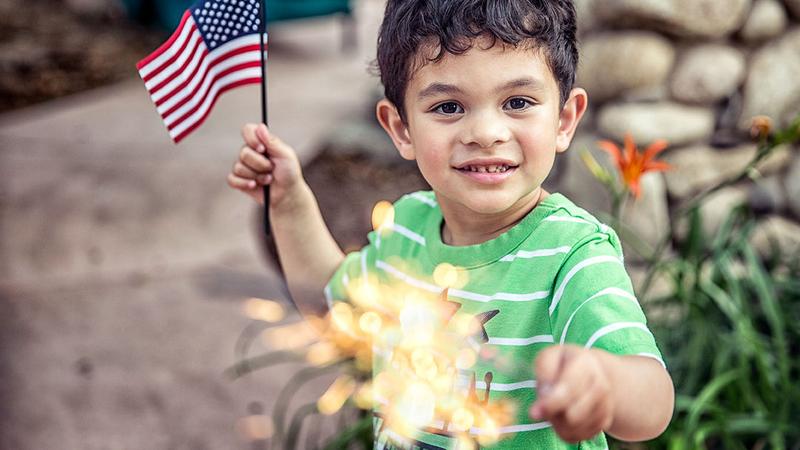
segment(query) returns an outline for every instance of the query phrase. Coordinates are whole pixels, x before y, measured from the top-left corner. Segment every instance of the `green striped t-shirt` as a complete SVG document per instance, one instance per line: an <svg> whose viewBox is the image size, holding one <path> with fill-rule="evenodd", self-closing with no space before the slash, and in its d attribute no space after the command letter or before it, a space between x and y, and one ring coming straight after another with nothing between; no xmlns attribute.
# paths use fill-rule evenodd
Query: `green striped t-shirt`
<svg viewBox="0 0 800 450"><path fill-rule="evenodd" d="M489 361L479 360L473 368L476 380L483 380L491 372L489 400L510 399L517 405L515 422L500 430L502 439L490 449L604 449L608 447L603 433L593 439L572 445L562 442L548 422L535 422L527 413L536 398L536 383L533 365L537 353L549 345L572 344L605 350L614 354L648 356L663 362L624 267L620 241L614 231L560 194L549 195L515 226L495 239L473 246L448 246L440 239L443 217L433 192L417 192L403 197L394 204L394 222L390 233L370 233L370 243L358 252L349 254L326 288L328 301L346 300L347 284L368 273L388 282L406 284L410 288L437 294L442 289L433 282L433 271L439 264L447 263L467 271L468 283L459 289L450 289L448 299L461 304L460 313L478 314L489 311L500 311L483 325L489 340L482 345L491 347L497 357ZM375 448L454 448L455 443L447 429L431 433L420 431L416 442L409 443L387 428L376 411ZM477 381L476 389L483 393L487 383ZM501 366L491 361L512 361ZM472 429L472 435L482 430Z"/></svg>

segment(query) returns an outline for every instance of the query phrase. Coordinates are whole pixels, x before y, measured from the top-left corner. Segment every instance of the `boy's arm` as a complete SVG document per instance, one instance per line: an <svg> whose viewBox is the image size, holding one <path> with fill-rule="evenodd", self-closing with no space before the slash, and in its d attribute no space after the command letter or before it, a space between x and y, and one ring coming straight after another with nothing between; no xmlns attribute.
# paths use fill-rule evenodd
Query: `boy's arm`
<svg viewBox="0 0 800 450"><path fill-rule="evenodd" d="M271 217L274 236L280 260L291 295L303 315L324 315L328 308L323 295L324 288L344 259L344 254L332 237L322 217L316 199L307 184L303 182L294 195L282 202L271 207Z"/></svg>
<svg viewBox="0 0 800 450"><path fill-rule="evenodd" d="M245 143L228 178L228 185L247 194L260 203L264 204L262 185L271 185L269 203L273 234L275 239L281 265L284 271L290 294L303 315L323 315L328 308L323 295L324 287L344 259L344 255L325 224L313 193L303 178L299 161L293 149L267 130L265 125L248 124L243 127L242 132Z"/></svg>
<svg viewBox="0 0 800 450"><path fill-rule="evenodd" d="M674 405L674 387L671 378L665 368L657 361L649 357L635 356L619 356L597 349L603 366L613 381L611 395L616 406L612 423L607 432L618 439L628 441L641 441L653 439L661 434L669 424L672 417Z"/></svg>
<svg viewBox="0 0 800 450"><path fill-rule="evenodd" d="M618 356L599 349L587 349L572 345L562 345L548 348L537 357L536 368L540 397L530 411L533 418L549 420L558 434L567 441L574 442L589 439L602 431L624 441L640 441L652 439L661 434L668 425L672 415L674 402L674 390L670 376L657 360L640 356Z"/></svg>

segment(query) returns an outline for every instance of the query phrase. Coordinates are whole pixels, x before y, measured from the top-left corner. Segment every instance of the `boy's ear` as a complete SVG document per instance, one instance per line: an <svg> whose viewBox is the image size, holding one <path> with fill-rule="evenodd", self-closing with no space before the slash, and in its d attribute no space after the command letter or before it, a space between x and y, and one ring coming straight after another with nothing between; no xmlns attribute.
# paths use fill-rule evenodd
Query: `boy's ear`
<svg viewBox="0 0 800 450"><path fill-rule="evenodd" d="M391 138L395 146L402 157L407 160L414 160L415 156L413 146L409 135L407 126L403 121L395 105L385 98L377 102L376 111L377 119L383 128Z"/></svg>
<svg viewBox="0 0 800 450"><path fill-rule="evenodd" d="M573 88L560 114L559 126L556 144L556 151L560 153L566 151L574 135L578 125L588 106L588 94L583 88Z"/></svg>

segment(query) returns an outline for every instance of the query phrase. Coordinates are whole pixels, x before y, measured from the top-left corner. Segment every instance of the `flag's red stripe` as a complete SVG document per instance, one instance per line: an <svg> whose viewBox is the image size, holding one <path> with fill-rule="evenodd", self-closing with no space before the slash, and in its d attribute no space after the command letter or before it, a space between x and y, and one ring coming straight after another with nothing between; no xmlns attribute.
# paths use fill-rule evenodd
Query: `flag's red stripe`
<svg viewBox="0 0 800 450"><path fill-rule="evenodd" d="M186 22L191 15L188 9L182 17L181 21L178 27L168 40L152 53L137 63L137 69L141 70L140 69L145 66L164 52L171 46L181 33L183 29Z"/></svg>
<svg viewBox="0 0 800 450"><path fill-rule="evenodd" d="M259 51L259 45L249 45L237 48L218 56L215 55L203 73L197 86L202 86L207 76L211 69L228 58L236 56L240 54L255 51ZM155 102L156 106L159 107L191 83L196 76L203 64L202 59L191 75L171 92L167 95ZM185 103L186 99L184 99L162 115L165 117L172 113L176 108ZM179 76L177 71L167 81ZM202 57L204 58L208 57L208 53Z"/></svg>
<svg viewBox="0 0 800 450"><path fill-rule="evenodd" d="M206 90L200 96L200 92L195 92L193 96L185 98L162 116L166 122L169 115L182 105L194 98L199 98L199 100L195 106L181 116L177 120L173 121L168 125L168 129L172 129L197 111L203 104L219 79L229 74L242 70L255 67L260 67L261 65L260 61L251 61L233 66L221 72L214 77Z"/></svg>
<svg viewBox="0 0 800 450"><path fill-rule="evenodd" d="M203 43L203 39L199 37L188 57L179 69L176 70L165 79L163 80L151 89L150 90L151 95L156 93L177 76L185 70L194 57L197 51ZM199 59L198 67L202 64L205 54ZM207 47L203 46L203 52L207 53ZM197 68L196 66L195 72Z"/></svg>
<svg viewBox="0 0 800 450"><path fill-rule="evenodd" d="M188 34L186 38L182 44L179 50L171 57L167 60L162 63L159 67L151 72L143 78L145 83L156 76L169 67L180 57L184 54L185 50L192 38L193 33L197 30L196 26L192 25Z"/></svg>
<svg viewBox="0 0 800 450"><path fill-rule="evenodd" d="M225 86L220 89L207 110L197 121L173 139L176 144L180 142L184 138L202 124L206 119L212 110L219 97L225 92L229 90L243 85L259 83L261 82L261 77L255 77L237 81Z"/></svg>

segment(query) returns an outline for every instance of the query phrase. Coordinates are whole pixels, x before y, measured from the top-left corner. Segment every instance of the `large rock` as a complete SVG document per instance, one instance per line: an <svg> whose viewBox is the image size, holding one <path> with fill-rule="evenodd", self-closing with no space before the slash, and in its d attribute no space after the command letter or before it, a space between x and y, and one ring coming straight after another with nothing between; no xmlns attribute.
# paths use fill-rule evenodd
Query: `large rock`
<svg viewBox="0 0 800 450"><path fill-rule="evenodd" d="M595 28L596 24L596 18L593 12L594 4L597 2L594 0L574 0L574 3L576 11L578 28L579 33L585 33Z"/></svg>
<svg viewBox="0 0 800 450"><path fill-rule="evenodd" d="M759 222L751 236L750 241L760 255L765 258L771 258L774 254L774 249L778 249L784 257L790 260L794 259L800 251L800 225L794 222L779 216L769 216Z"/></svg>
<svg viewBox="0 0 800 450"><path fill-rule="evenodd" d="M749 204L751 209L757 214L780 213L786 208L787 202L787 196L780 176L776 175L757 180L749 187Z"/></svg>
<svg viewBox="0 0 800 450"><path fill-rule="evenodd" d="M706 44L697 46L687 51L680 59L672 78L670 86L673 97L680 101L690 103L711 104L729 96L736 91L744 79L746 64L744 55L737 48L716 44Z"/></svg>
<svg viewBox="0 0 800 450"><path fill-rule="evenodd" d="M787 172L784 183L788 199L788 208L792 211L796 218L800 219L800 157L796 157Z"/></svg>
<svg viewBox="0 0 800 450"><path fill-rule="evenodd" d="M590 152L601 165L612 174L616 173L616 170L605 152L599 149L596 144L602 138L596 135L588 133L580 133L574 138L569 150L564 154L557 156L558 159L564 159L566 168L559 181L559 191L566 195L577 204L588 211L596 215L610 212L611 199L610 195L601 182L594 178L580 157L581 152L585 150Z"/></svg>
<svg viewBox="0 0 800 450"><path fill-rule="evenodd" d="M665 139L673 146L685 145L697 141L705 141L713 134L715 119L713 111L707 108L687 106L676 103L630 103L608 105L599 113L598 125L602 133L621 142L626 132L630 132L638 144L645 145L659 139Z"/></svg>
<svg viewBox="0 0 800 450"><path fill-rule="evenodd" d="M756 0L751 12L739 34L743 40L751 43L758 42L778 36L785 30L788 22L788 17L783 5L777 0Z"/></svg>
<svg viewBox="0 0 800 450"><path fill-rule="evenodd" d="M612 25L634 26L641 28L651 28L680 37L694 37L719 38L730 34L740 28L751 6L751 0L606 0L595 4L594 12L605 23Z"/></svg>
<svg viewBox="0 0 800 450"><path fill-rule="evenodd" d="M733 209L748 202L748 193L745 187L739 185L726 187L708 196L702 203L699 210L702 220L702 228L705 236L710 237L715 235Z"/></svg>
<svg viewBox="0 0 800 450"><path fill-rule="evenodd" d="M784 0L784 2L787 8L792 14L795 18L800 19L800 0Z"/></svg>
<svg viewBox="0 0 800 450"><path fill-rule="evenodd" d="M663 159L672 166L672 170L665 173L668 191L672 197L683 199L690 195L721 182L740 173L755 156L758 148L754 145L746 145L730 149L719 150L706 145L698 145L674 150L667 153ZM760 174L767 175L778 171L789 163L792 154L787 146L777 149L757 167Z"/></svg>
<svg viewBox="0 0 800 450"><path fill-rule="evenodd" d="M577 79L578 84L588 90L591 100L603 102L629 90L658 86L664 83L672 68L675 57L675 51L668 40L655 33L630 31L611 34L607 33L588 37L582 44L582 52Z"/></svg>
<svg viewBox="0 0 800 450"><path fill-rule="evenodd" d="M759 115L765 115L773 118L776 122L785 123L797 108L797 104L800 100L800 28L795 27L784 37L776 41L771 41L758 50L752 58L749 75L745 85L743 107L739 122L739 127L744 130L749 129L752 117Z"/></svg>
<svg viewBox="0 0 800 450"><path fill-rule="evenodd" d="M660 173L647 173L640 180L641 197L637 199L629 199L622 212L622 222L628 230L633 232L638 239L652 249L656 247L665 234L669 232L669 212L667 202L666 186L663 177ZM636 261L646 258L648 254L641 255L640 251L648 251L643 249L637 250L637 246L625 231L621 231L621 235L625 249L626 258Z"/></svg>

